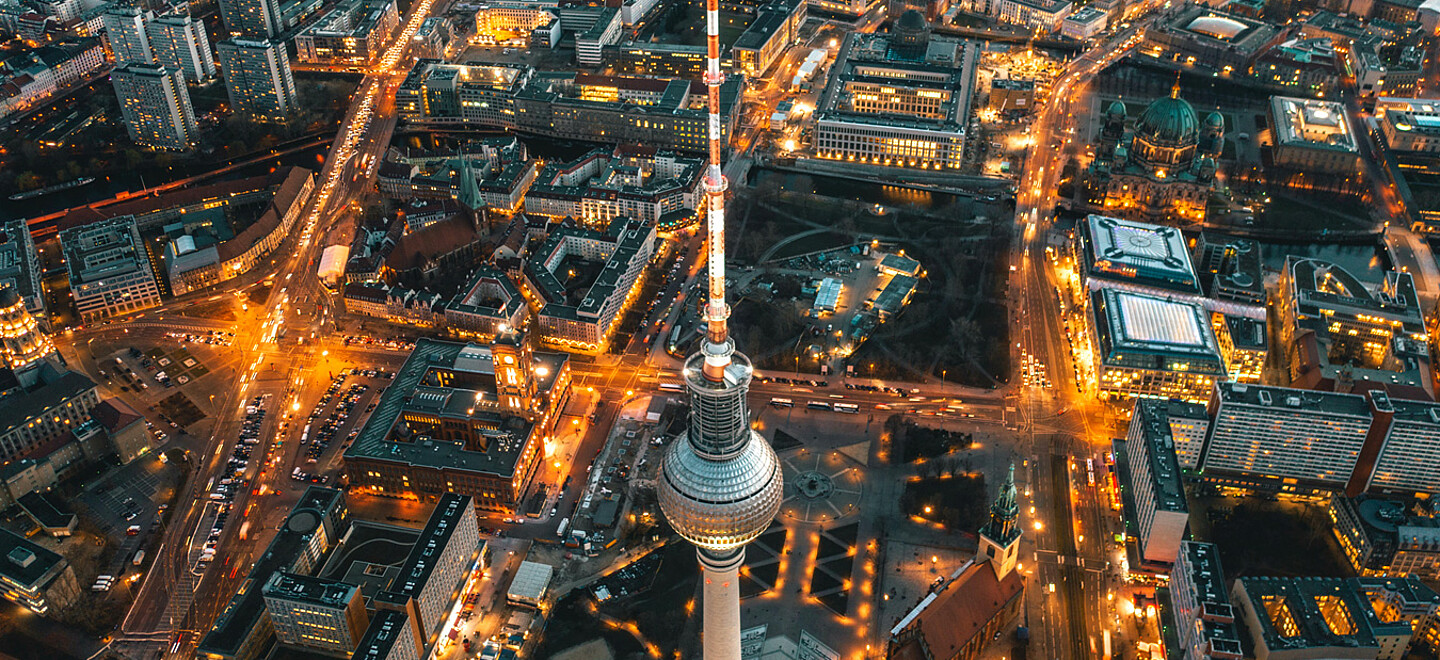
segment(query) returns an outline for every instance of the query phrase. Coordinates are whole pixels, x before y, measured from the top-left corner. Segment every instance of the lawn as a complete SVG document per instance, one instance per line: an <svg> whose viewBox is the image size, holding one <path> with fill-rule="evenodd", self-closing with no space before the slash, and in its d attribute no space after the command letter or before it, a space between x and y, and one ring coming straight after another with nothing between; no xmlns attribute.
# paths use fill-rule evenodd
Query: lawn
<svg viewBox="0 0 1440 660"><path fill-rule="evenodd" d="M984 477L958 474L954 476L944 475L930 478L923 478L907 482L901 497L901 509L906 515L919 517L943 524L951 530L963 532L974 532L988 520L988 499Z"/></svg>

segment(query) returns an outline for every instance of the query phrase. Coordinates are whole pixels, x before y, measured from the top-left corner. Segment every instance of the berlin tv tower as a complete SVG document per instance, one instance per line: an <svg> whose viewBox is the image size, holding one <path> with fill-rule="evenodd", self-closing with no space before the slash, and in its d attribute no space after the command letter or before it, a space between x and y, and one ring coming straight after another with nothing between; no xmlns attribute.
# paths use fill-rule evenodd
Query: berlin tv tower
<svg viewBox="0 0 1440 660"><path fill-rule="evenodd" d="M740 660L739 569L744 559L744 547L767 528L779 510L784 482L778 459L767 441L751 430L746 399L753 369L748 359L736 351L727 326L729 311L725 295L724 223L726 182L721 165L723 147L719 95L725 76L720 72L718 0L706 0L708 121L709 163L705 180L708 242L708 299L705 312L707 334L699 352L685 361L684 376L690 396L689 427L685 441L672 444L662 463L657 495L663 514L679 534L696 546L703 579L702 610L703 660Z"/></svg>

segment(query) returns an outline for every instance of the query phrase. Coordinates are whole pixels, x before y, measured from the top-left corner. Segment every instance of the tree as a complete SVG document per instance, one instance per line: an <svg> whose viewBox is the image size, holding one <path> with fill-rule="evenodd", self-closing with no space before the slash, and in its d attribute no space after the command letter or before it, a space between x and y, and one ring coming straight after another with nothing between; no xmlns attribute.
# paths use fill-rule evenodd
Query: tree
<svg viewBox="0 0 1440 660"><path fill-rule="evenodd" d="M36 189L42 186L43 182L37 173L30 171L26 171L17 176L15 184L17 189L24 191Z"/></svg>

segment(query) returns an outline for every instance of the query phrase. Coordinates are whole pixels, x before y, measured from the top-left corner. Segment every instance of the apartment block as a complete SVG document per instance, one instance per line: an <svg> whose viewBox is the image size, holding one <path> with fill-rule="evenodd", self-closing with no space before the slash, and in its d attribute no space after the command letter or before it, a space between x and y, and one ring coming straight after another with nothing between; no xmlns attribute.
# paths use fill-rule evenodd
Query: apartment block
<svg viewBox="0 0 1440 660"><path fill-rule="evenodd" d="M478 525L472 498L467 495L447 493L441 495L425 527L390 590L376 595L375 600L379 609L398 609L409 614L418 655L424 657L438 639L446 616L477 567L483 544L478 531Z"/></svg>
<svg viewBox="0 0 1440 660"><path fill-rule="evenodd" d="M311 649L323 653L347 656L356 649L369 621L359 587L341 582L280 571L273 574L264 584L262 592L266 608L278 640L283 644Z"/></svg>
<svg viewBox="0 0 1440 660"><path fill-rule="evenodd" d="M183 75L179 69L155 64L132 64L113 70L111 77L129 135L135 143L150 148L185 151L191 148L198 135L198 126Z"/></svg>
<svg viewBox="0 0 1440 660"><path fill-rule="evenodd" d="M1176 631L1180 649L1178 660L1240 660L1244 657L1235 618L1221 566L1218 547L1209 543L1182 541L1170 575L1170 592Z"/></svg>
<svg viewBox="0 0 1440 660"><path fill-rule="evenodd" d="M1122 484L1127 487L1127 524L1134 524L1141 558L1148 563L1169 563L1174 561L1188 524L1189 518L1170 420L1164 409L1172 405L1182 407L1182 414L1193 414L1194 405L1146 399L1137 401L1126 439L1115 443L1115 454L1126 459L1120 463Z"/></svg>
<svg viewBox="0 0 1440 660"><path fill-rule="evenodd" d="M228 94L232 109L262 121L282 121L297 109L297 92L284 43L266 40L237 38L220 42L218 46Z"/></svg>

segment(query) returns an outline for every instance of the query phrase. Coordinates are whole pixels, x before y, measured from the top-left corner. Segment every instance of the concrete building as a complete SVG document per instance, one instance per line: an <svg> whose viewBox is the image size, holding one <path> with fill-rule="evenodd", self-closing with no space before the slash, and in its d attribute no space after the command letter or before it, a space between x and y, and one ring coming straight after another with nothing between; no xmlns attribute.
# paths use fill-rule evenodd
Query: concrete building
<svg viewBox="0 0 1440 660"><path fill-rule="evenodd" d="M1285 490L1307 487L1341 489L1350 481L1371 426L1371 406L1361 395L1309 391L1223 382L1217 384L1210 405L1212 421L1201 466L1205 476L1258 478L1281 484Z"/></svg>
<svg viewBox="0 0 1440 660"><path fill-rule="evenodd" d="M0 530L0 582L0 595L17 604L43 616L49 616L67 608L81 597L80 586L68 561L60 555L6 530Z"/></svg>
<svg viewBox="0 0 1440 660"><path fill-rule="evenodd" d="M306 490L264 552L251 566L239 589L218 616L212 627L202 638L196 651L196 657L206 660L255 660L268 646L276 630L266 606L264 588L274 574L283 572L301 575L308 574L318 567L326 552L345 534L350 522L343 491L311 485Z"/></svg>
<svg viewBox="0 0 1440 660"><path fill-rule="evenodd" d="M418 652L411 623L407 614L400 610L376 610L363 637L350 657L354 660L420 660L423 656Z"/></svg>
<svg viewBox="0 0 1440 660"><path fill-rule="evenodd" d="M1088 289L1116 288L1156 295L1188 294L1192 296L1202 293L1199 278L1191 261L1188 244L1180 229L1091 214L1079 226L1076 235L1076 261L1083 281Z"/></svg>
<svg viewBox="0 0 1440 660"><path fill-rule="evenodd" d="M1282 270L1276 308L1280 351L1284 350L1291 386L1343 392L1359 392L1376 388L1388 391L1396 398L1434 399L1427 332L1415 284L1409 272L1390 271L1374 291L1337 264L1316 259L1288 257Z"/></svg>
<svg viewBox="0 0 1440 660"><path fill-rule="evenodd" d="M69 277L72 298L82 322L88 323L153 307L159 304L159 290L148 254L141 239L133 217L123 216L103 220L61 231L59 237Z"/></svg>
<svg viewBox="0 0 1440 660"><path fill-rule="evenodd" d="M565 227L552 231L547 239L531 256L524 268L524 285L538 317L538 338L542 343L571 352L597 354L605 350L619 320L632 303L642 283L642 276L655 248L656 228L652 225L621 216L608 221L604 231ZM580 262L587 262L599 268L592 281L581 290L560 277L562 268L574 266Z"/></svg>
<svg viewBox="0 0 1440 660"><path fill-rule="evenodd" d="M475 39L478 43L487 44L511 43L526 40L532 31L558 20L557 0L496 0L480 6L475 15Z"/></svg>
<svg viewBox="0 0 1440 660"><path fill-rule="evenodd" d="M296 60L303 63L349 67L367 67L378 59L399 24L399 16L394 0L346 0L336 6L327 14L295 36Z"/></svg>
<svg viewBox="0 0 1440 660"><path fill-rule="evenodd" d="M436 506L390 589L375 596L377 609L396 609L408 613L418 656L425 657L438 640L444 623L461 592L473 578L479 578L478 569L483 543L480 537L473 498L447 491L439 497Z"/></svg>
<svg viewBox="0 0 1440 660"><path fill-rule="evenodd" d="M1203 4L1177 3L1145 30L1145 45L1139 49L1141 53L1164 60L1226 73L1247 71L1251 63L1263 52L1278 42L1284 35L1279 28L1263 21L1211 9Z"/></svg>
<svg viewBox="0 0 1440 660"><path fill-rule="evenodd" d="M1148 564L1169 564L1174 562L1185 534L1189 518L1177 453L1177 443L1171 429L1183 419L1193 419L1198 405L1152 399L1138 399L1125 440L1114 440L1114 450L1120 470L1120 482L1125 494L1127 527L1134 525L1133 532L1129 534L1137 539L1140 560ZM1173 408L1176 413L1172 419L1169 411Z"/></svg>
<svg viewBox="0 0 1440 660"><path fill-rule="evenodd" d="M0 287L12 290L23 301L25 310L43 322L47 321L45 292L41 284L41 268L35 246L26 222L20 218L0 224Z"/></svg>
<svg viewBox="0 0 1440 660"><path fill-rule="evenodd" d="M615 47L606 57L607 63L615 68L621 74L671 78L681 78L693 81L702 81L706 65L706 51L704 45L665 44L641 42L627 42ZM722 71L728 72L733 70L733 59L722 59Z"/></svg>
<svg viewBox="0 0 1440 660"><path fill-rule="evenodd" d="M1299 660L1309 658L1359 658L1383 660L1400 660L1409 648L1414 627L1420 617L1403 609L1405 604L1413 604L1415 609L1432 617L1440 597L1417 580L1396 578L1380 581L1371 579L1242 577L1233 582L1231 600L1250 637L1250 645L1257 660Z"/></svg>
<svg viewBox="0 0 1440 660"><path fill-rule="evenodd" d="M912 10L901 17L891 35L849 33L843 42L815 114L815 146L817 157L887 166L932 169L957 169L962 163L979 49L973 43L931 36L923 18Z"/></svg>
<svg viewBox="0 0 1440 660"><path fill-rule="evenodd" d="M1264 84L1289 90L1293 93L1322 97L1336 94L1339 88L1343 53L1338 53L1332 41L1326 37L1310 38L1296 37L1278 44L1260 54L1250 66L1249 73L1252 78Z"/></svg>
<svg viewBox="0 0 1440 660"><path fill-rule="evenodd" d="M574 218L589 228L605 228L616 218L624 217L668 230L695 223L704 212L704 201L701 190L703 160L645 147L621 146L614 149L597 149L573 161L547 164L526 191L523 205L527 214L559 218Z"/></svg>
<svg viewBox="0 0 1440 660"><path fill-rule="evenodd" d="M1070 14L1073 6L1071 0L998 0L994 5L995 15L1001 22L1024 27L1029 30L1047 34L1059 31L1062 23Z"/></svg>
<svg viewBox="0 0 1440 660"><path fill-rule="evenodd" d="M799 29L807 17L808 0L773 0L756 10L755 17L746 29L731 46L731 56L741 72L750 77L763 77L788 47L800 40Z"/></svg>
<svg viewBox="0 0 1440 660"><path fill-rule="evenodd" d="M1169 589L1180 653L1177 660L1241 660L1244 656L1238 629L1235 623L1235 611L1230 602L1221 566L1218 547L1209 543L1181 541L1170 575Z"/></svg>
<svg viewBox="0 0 1440 660"><path fill-rule="evenodd" d="M217 242L212 234L196 230L187 231L182 227L169 232L171 238L166 244L164 255L168 279L172 293L177 296L212 286L245 274L266 257L284 240L303 210L314 185L313 173L305 168L293 167L268 176L273 192L259 218L233 237Z"/></svg>
<svg viewBox="0 0 1440 660"><path fill-rule="evenodd" d="M1423 501L1409 506L1403 501L1361 495L1356 497L1335 496L1330 499L1329 511L1335 537L1355 571L1360 575L1387 577L1416 577L1423 580L1440 580L1440 523Z"/></svg>
<svg viewBox="0 0 1440 660"><path fill-rule="evenodd" d="M180 70L187 81L198 82L214 77L216 73L215 60L206 29L200 19L181 14L170 14L150 20L146 26L150 50L153 54L155 63Z"/></svg>
<svg viewBox="0 0 1440 660"><path fill-rule="evenodd" d="M1012 464L1010 474L991 508L990 522L981 530L979 549L975 558L963 565L944 580L939 588L931 591L891 629L885 653L886 660L976 660L1019 614L1022 605L1025 580L1016 570L1021 532L1017 522L1018 506Z"/></svg>
<svg viewBox="0 0 1440 660"><path fill-rule="evenodd" d="M1062 36L1079 41L1088 41L1104 31L1108 26L1108 14L1103 10L1090 6L1085 6L1065 17L1060 26L1060 32Z"/></svg>
<svg viewBox="0 0 1440 660"><path fill-rule="evenodd" d="M487 343L507 330L522 327L529 314L529 308L522 294L507 274L488 266L482 266L475 271L466 285L458 294L444 305L445 326L458 335Z"/></svg>
<svg viewBox="0 0 1440 660"><path fill-rule="evenodd" d="M139 8L111 5L104 13L102 19L113 59L117 68L133 64L153 64L155 60L149 41L149 37L146 25L153 15L150 11Z"/></svg>
<svg viewBox="0 0 1440 660"><path fill-rule="evenodd" d="M479 509L508 513L516 510L542 460L542 438L551 434L569 393L570 375L568 354L533 352L514 332L497 338L489 347L421 338L351 446L345 452L345 468L351 487L373 494L428 501L450 492L472 495Z"/></svg>
<svg viewBox="0 0 1440 660"><path fill-rule="evenodd" d="M348 656L357 646L369 622L360 591L356 586L337 581L278 571L264 583L262 590L266 610L280 643L331 655Z"/></svg>
<svg viewBox="0 0 1440 660"><path fill-rule="evenodd" d="M1112 288L1104 288L1092 291L1089 297L1091 330L1088 336L1096 377L1102 397L1150 397L1177 398L1194 402L1205 401L1215 383L1226 379L1224 363L1211 326L1209 313L1197 304Z"/></svg>
<svg viewBox="0 0 1440 660"><path fill-rule="evenodd" d="M1378 123L1387 145L1392 151L1431 155L1440 153L1440 103L1432 99L1411 99L1382 97L1376 101L1376 111L1379 116Z"/></svg>
<svg viewBox="0 0 1440 660"><path fill-rule="evenodd" d="M298 109L296 89L284 44L265 40L241 39L224 40L217 46L222 64L228 95L232 109L261 121L282 121Z"/></svg>
<svg viewBox="0 0 1440 660"><path fill-rule="evenodd" d="M224 25L229 37L235 37L255 39L273 39L286 30L279 0L219 0L219 6Z"/></svg>
<svg viewBox="0 0 1440 660"><path fill-rule="evenodd" d="M575 34L575 55L576 63L582 66L595 66L601 64L605 47L618 43L623 25L620 9L611 7L603 7L597 11L594 21L589 27Z"/></svg>
<svg viewBox="0 0 1440 660"><path fill-rule="evenodd" d="M198 126L183 75L180 70L156 64L131 64L114 70L110 77L118 99L129 136L138 145L151 148L182 151L189 150L198 137Z"/></svg>
<svg viewBox="0 0 1440 660"><path fill-rule="evenodd" d="M1273 163L1277 166L1304 172L1346 175L1359 175L1361 163L1357 144L1349 126L1344 107L1337 102L1276 96L1271 98L1271 124L1274 143L1272 150Z"/></svg>
<svg viewBox="0 0 1440 660"><path fill-rule="evenodd" d="M46 362L33 372L33 379L29 384L17 382L14 372L2 372L10 383L0 400L0 463L12 461L26 456L36 449L52 442L84 424L99 401L95 383L78 372L58 369Z"/></svg>

